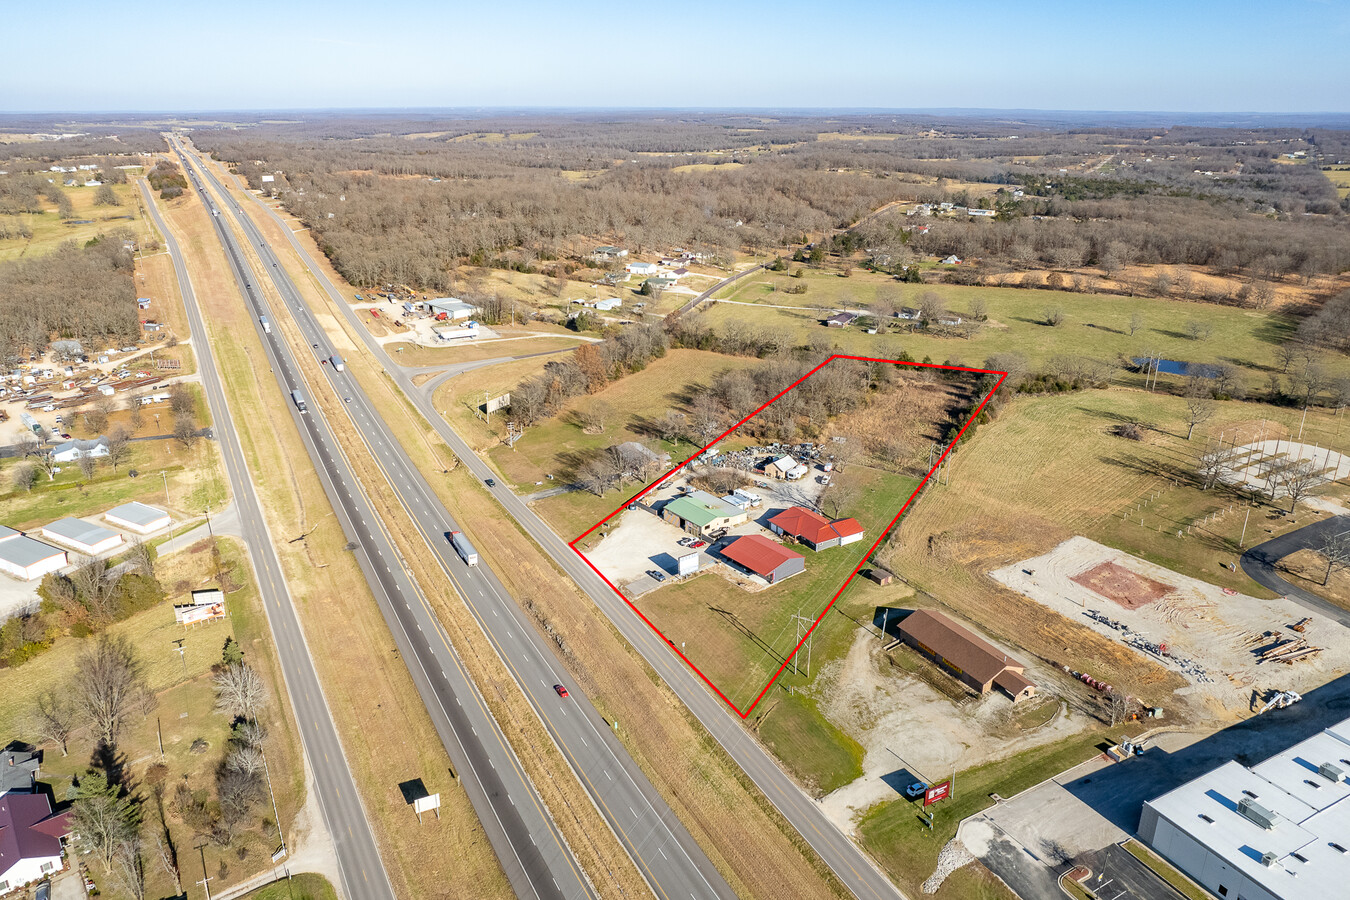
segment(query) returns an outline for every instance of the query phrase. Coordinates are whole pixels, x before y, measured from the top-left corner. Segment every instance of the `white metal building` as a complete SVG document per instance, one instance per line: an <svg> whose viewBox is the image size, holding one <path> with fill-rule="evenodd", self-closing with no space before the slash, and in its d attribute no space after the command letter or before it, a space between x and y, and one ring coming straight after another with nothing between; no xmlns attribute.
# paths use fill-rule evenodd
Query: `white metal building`
<svg viewBox="0 0 1350 900"><path fill-rule="evenodd" d="M5 527L6 534L0 540L0 571L26 581L33 580L60 569L67 564L66 552L12 530Z"/></svg>
<svg viewBox="0 0 1350 900"><path fill-rule="evenodd" d="M450 297L433 299L426 304L433 316L444 312L451 321L469 318L477 311L477 307L465 301Z"/></svg>
<svg viewBox="0 0 1350 900"><path fill-rule="evenodd" d="M104 519L115 526L143 534L148 534L169 526L171 519L168 513L161 509L134 501L113 508L104 513Z"/></svg>
<svg viewBox="0 0 1350 900"><path fill-rule="evenodd" d="M87 555L95 556L115 548L124 542L121 534L83 520L74 518L62 518L42 527L41 532L43 536Z"/></svg>
<svg viewBox="0 0 1350 900"><path fill-rule="evenodd" d="M1341 896L1350 881L1350 735L1350 718L1250 768L1232 761L1144 804L1138 835L1198 883L1224 900L1300 900Z"/></svg>

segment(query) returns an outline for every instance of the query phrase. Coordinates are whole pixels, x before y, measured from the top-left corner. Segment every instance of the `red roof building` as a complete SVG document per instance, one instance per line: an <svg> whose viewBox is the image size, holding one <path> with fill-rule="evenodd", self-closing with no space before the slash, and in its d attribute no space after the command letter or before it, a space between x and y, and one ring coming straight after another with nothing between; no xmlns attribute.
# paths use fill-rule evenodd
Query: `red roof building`
<svg viewBox="0 0 1350 900"><path fill-rule="evenodd" d="M740 536L721 551L722 555L773 584L804 570L804 557L761 535Z"/></svg>
<svg viewBox="0 0 1350 900"><path fill-rule="evenodd" d="M792 507L769 519L768 524L776 534L791 536L816 551L849 544L861 540L864 535L864 528L853 518L832 521L809 509L802 507Z"/></svg>

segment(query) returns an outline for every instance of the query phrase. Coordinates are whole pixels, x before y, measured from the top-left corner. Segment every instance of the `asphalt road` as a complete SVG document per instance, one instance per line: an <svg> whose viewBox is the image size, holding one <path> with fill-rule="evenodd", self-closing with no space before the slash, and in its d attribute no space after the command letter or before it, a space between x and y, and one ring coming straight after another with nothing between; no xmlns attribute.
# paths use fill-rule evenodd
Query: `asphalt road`
<svg viewBox="0 0 1350 900"><path fill-rule="evenodd" d="M874 865L870 858L833 824L759 743L747 734L739 717L709 691L684 663L534 511L512 492L500 486L493 495L522 527L588 595L729 754L855 896L868 900L905 897L901 891ZM280 217L254 197L261 208L287 230L292 247L328 293L337 312L344 315L385 370L459 458L477 478L497 477L437 412L429 396L412 384L412 376L396 364L357 318L347 300L326 277Z"/></svg>
<svg viewBox="0 0 1350 900"><path fill-rule="evenodd" d="M1350 612L1314 594L1287 581L1276 572L1275 563L1298 550L1318 548L1327 534L1350 531L1350 516L1335 516L1281 535L1247 550L1239 560L1245 574L1269 589L1286 596L1296 603L1350 628Z"/></svg>
<svg viewBox="0 0 1350 900"><path fill-rule="evenodd" d="M465 530L472 538L472 527L460 529L421 472L417 469L350 371L337 372L332 365L320 367L391 484L437 560L484 631L568 763L658 898L734 898L733 891L624 749L585 696L569 682L551 647L536 631L489 565L466 566L446 539L451 530ZM225 197L304 337L320 359L333 355L331 344L260 231L215 181L220 196ZM570 696L563 700L554 691L557 684L566 684Z"/></svg>
<svg viewBox="0 0 1350 900"><path fill-rule="evenodd" d="M594 891L548 813L481 695L469 678L439 621L408 575L406 567L369 504L317 404L310 401L306 413L286 402L346 536L356 544L355 554L455 769L516 895L523 898L594 898ZM271 332L255 325L284 396L294 391L313 397L288 344L280 335L280 320L255 285L256 277L214 199L201 187L198 173L187 165L187 156L180 155L203 202L213 212L212 221L239 285L255 317L269 316ZM371 416L363 395L357 394L357 419ZM390 773L400 781L427 773ZM388 456L393 450L387 443L376 451ZM372 896L360 889L352 897ZM416 827L411 809L408 827Z"/></svg>
<svg viewBox="0 0 1350 900"><path fill-rule="evenodd" d="M140 185L147 209L162 235L172 261L185 306L202 380L234 498L233 506L255 568L261 596L278 653L285 684L311 770L318 802L334 841L341 875L341 891L346 898L394 899L394 894L358 794L321 687L245 461L195 295L180 248L142 180Z"/></svg>

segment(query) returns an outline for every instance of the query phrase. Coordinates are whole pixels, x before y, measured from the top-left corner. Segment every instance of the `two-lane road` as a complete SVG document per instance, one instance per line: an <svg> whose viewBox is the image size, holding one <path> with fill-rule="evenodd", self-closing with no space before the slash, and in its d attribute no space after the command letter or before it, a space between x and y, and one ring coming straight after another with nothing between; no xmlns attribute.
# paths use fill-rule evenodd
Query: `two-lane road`
<svg viewBox="0 0 1350 900"><path fill-rule="evenodd" d="M666 645L538 515L511 491L499 487L493 494L503 507L544 550L577 583L751 779L856 897L866 900L894 900L905 897L860 848L849 839L795 783L762 746L746 733L743 723L714 695ZM329 295L334 309L344 317L389 375L465 465L480 479L497 476L440 416L428 394L418 389L407 370L400 368L360 322L350 304L311 257L283 219L257 197L249 194L265 215L269 215L285 230L291 247Z"/></svg>
<svg viewBox="0 0 1350 900"><path fill-rule="evenodd" d="M551 646L536 630L489 565L466 566L447 541L447 532L462 529L472 537L472 527L461 529L406 452L374 403L368 398L352 371L319 366L407 512L422 534L429 549L455 587L580 782L657 897L667 900L731 900L735 895L710 860L639 769L583 693L568 683L569 697L560 699L553 686L569 682ZM306 342L319 360L333 356L332 345L264 236L204 167L200 167L242 229Z"/></svg>

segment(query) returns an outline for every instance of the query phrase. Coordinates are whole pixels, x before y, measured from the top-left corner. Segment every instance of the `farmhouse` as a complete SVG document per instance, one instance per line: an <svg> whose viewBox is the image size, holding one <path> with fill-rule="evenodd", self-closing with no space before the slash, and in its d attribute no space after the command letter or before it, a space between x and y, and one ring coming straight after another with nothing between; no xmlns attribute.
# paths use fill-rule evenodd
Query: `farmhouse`
<svg viewBox="0 0 1350 900"><path fill-rule="evenodd" d="M674 277L661 276L659 277L650 277L644 280L642 287L648 288L652 291L661 291L669 288L675 285L677 281Z"/></svg>
<svg viewBox="0 0 1350 900"><path fill-rule="evenodd" d="M897 318L908 320L917 320L921 318L921 312L918 308L905 307L901 307L901 309L895 314Z"/></svg>
<svg viewBox="0 0 1350 900"><path fill-rule="evenodd" d="M67 564L66 552L0 525L4 532L0 539L0 571L26 581L31 581L58 570Z"/></svg>
<svg viewBox="0 0 1350 900"><path fill-rule="evenodd" d="M825 319L824 324L828 327L846 327L852 324L858 317L857 315L849 312L840 312Z"/></svg>
<svg viewBox="0 0 1350 900"><path fill-rule="evenodd" d="M152 533L168 526L171 521L169 514L161 509L134 501L110 509L104 515L105 520L116 526L142 534Z"/></svg>
<svg viewBox="0 0 1350 900"><path fill-rule="evenodd" d="M622 305L622 300L618 298L604 298L597 300L592 304L594 308L600 311L611 311L618 308Z"/></svg>
<svg viewBox="0 0 1350 900"><path fill-rule="evenodd" d="M94 556L112 549L123 543L123 538L121 534L76 518L62 518L42 527L41 532L43 536L87 555Z"/></svg>
<svg viewBox="0 0 1350 900"><path fill-rule="evenodd" d="M1024 666L965 628L943 615L927 610L917 610L904 618L898 625L900 637L904 642L932 660L963 683L984 695L996 687L1016 701L1035 695L1035 685L1023 676Z"/></svg>
<svg viewBox="0 0 1350 900"><path fill-rule="evenodd" d="M76 461L83 456L95 458L107 457L109 453L107 438L103 435L97 438L88 440L71 440L57 445L52 452L53 460L59 463L67 463Z"/></svg>
<svg viewBox="0 0 1350 900"><path fill-rule="evenodd" d="M0 795L0 892L6 892L38 880L62 868L62 839L69 835L68 812L54 816L47 793L10 791Z"/></svg>
<svg viewBox="0 0 1350 900"><path fill-rule="evenodd" d="M654 275L659 271L659 267L656 263L640 262L630 262L625 267L625 271L630 274L641 275Z"/></svg>
<svg viewBox="0 0 1350 900"><path fill-rule="evenodd" d="M668 501L661 511L662 518L689 533L704 536L723 529L730 528L748 521L748 513L706 492L696 490Z"/></svg>
<svg viewBox="0 0 1350 900"><path fill-rule="evenodd" d="M817 551L850 544L861 540L865 529L853 518L832 521L809 509L799 506L790 508L769 519L769 527L776 534L789 536Z"/></svg>
<svg viewBox="0 0 1350 900"><path fill-rule="evenodd" d="M958 265L961 263L961 259L954 255L951 255L941 260L939 264L948 265Z"/></svg>
<svg viewBox="0 0 1350 900"><path fill-rule="evenodd" d="M1350 826L1350 762L1350 720L1344 720L1250 768L1232 760L1143 805L1138 832L1142 839L1215 896L1248 900L1287 900L1341 895L1350 876L1350 854L1346 847Z"/></svg>
<svg viewBox="0 0 1350 900"><path fill-rule="evenodd" d="M628 250L610 246L599 246L592 252L592 256L601 259L615 259L624 257L628 255Z"/></svg>
<svg viewBox="0 0 1350 900"><path fill-rule="evenodd" d="M722 555L772 584L804 571L805 567L803 556L761 535L749 535L739 537L721 551Z"/></svg>

